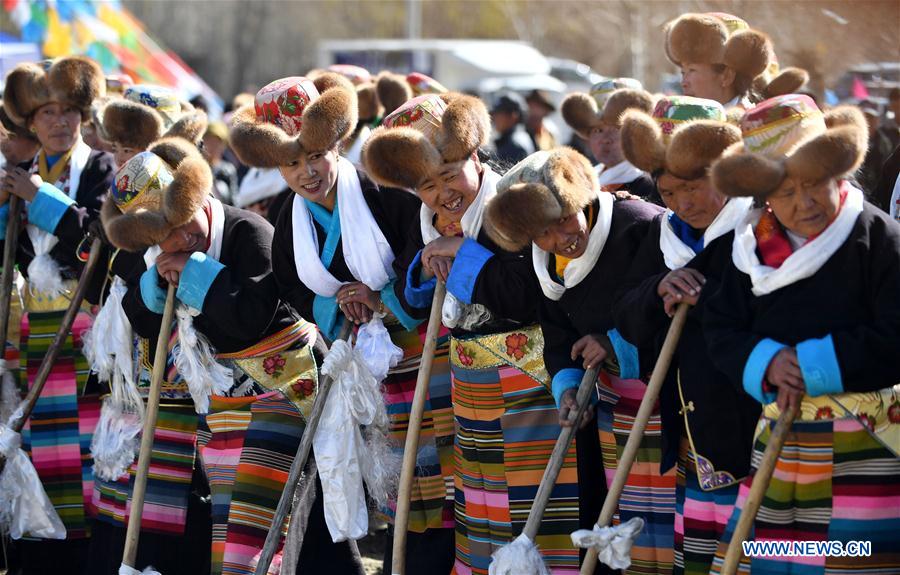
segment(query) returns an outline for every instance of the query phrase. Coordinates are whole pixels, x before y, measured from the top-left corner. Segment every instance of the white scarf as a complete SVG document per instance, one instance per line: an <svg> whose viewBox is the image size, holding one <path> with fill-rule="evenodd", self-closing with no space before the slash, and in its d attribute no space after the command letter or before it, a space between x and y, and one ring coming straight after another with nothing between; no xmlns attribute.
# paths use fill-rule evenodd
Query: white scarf
<svg viewBox="0 0 900 575"><path fill-rule="evenodd" d="M64 290L58 262L49 254L59 241L54 235L31 224L27 224L26 231L32 243L35 256L28 266L29 285L32 289L50 298L58 297ZM73 200L76 198L82 172L88 161L92 149L79 138L69 159L69 170L65 185L60 186L59 181L50 183L59 188ZM39 162L36 156L31 172L37 174Z"/></svg>
<svg viewBox="0 0 900 575"><path fill-rule="evenodd" d="M341 156L338 160L337 200L342 238L342 249L346 264L353 276L374 291L380 291L394 276L392 265L394 255L389 244L377 224L363 196L357 171L351 162ZM319 296L333 297L343 284L335 278L322 264L313 218L302 197L297 195L293 198L292 213L293 243L295 267L300 281Z"/></svg>
<svg viewBox="0 0 900 575"><path fill-rule="evenodd" d="M477 241L482 226L485 207L487 203L496 193L496 188L501 176L495 173L490 167L485 165L482 175L480 188L473 202L469 205L460 222L464 237ZM463 304L454 296L448 292L446 296L442 310L442 321L449 329L458 326L469 329L489 319L489 313L485 307L478 304L467 305ZM433 225L435 212L422 203L420 211L420 225L422 238L425 245L441 237L440 233Z"/></svg>
<svg viewBox="0 0 900 575"><path fill-rule="evenodd" d="M597 192L599 207L596 223L590 233L587 247L584 254L573 260L566 266L562 285L551 278L548 270L549 260L549 254L532 243L533 266L543 292L546 297L554 301L560 300L567 290L579 284L594 267L604 247L610 231L614 200L613 194L605 192Z"/></svg>
<svg viewBox="0 0 900 575"><path fill-rule="evenodd" d="M603 186L629 183L637 179L645 173L627 161L623 161L614 166L601 170L598 176L598 181L601 187Z"/></svg>
<svg viewBox="0 0 900 575"><path fill-rule="evenodd" d="M835 220L819 235L795 251L776 269L761 263L756 253L757 243L754 231L764 208L749 211L736 227L732 253L732 258L736 268L750 276L753 295L760 296L769 294L815 274L847 240L864 205L863 193L855 187L848 185L848 194Z"/></svg>
<svg viewBox="0 0 900 575"><path fill-rule="evenodd" d="M679 238L671 226L670 218L673 214L672 210L666 210L661 219L660 248L663 254L666 266L671 270L682 268L692 259L696 256L696 253ZM703 247L708 246L712 241L734 229L752 207L753 202L752 198L732 198L724 205L713 221L703 234Z"/></svg>
<svg viewBox="0 0 900 575"><path fill-rule="evenodd" d="M350 147L344 154L344 155L353 165L362 166L361 155L363 146L370 136L372 131L369 126L363 126L359 131L356 138Z"/></svg>

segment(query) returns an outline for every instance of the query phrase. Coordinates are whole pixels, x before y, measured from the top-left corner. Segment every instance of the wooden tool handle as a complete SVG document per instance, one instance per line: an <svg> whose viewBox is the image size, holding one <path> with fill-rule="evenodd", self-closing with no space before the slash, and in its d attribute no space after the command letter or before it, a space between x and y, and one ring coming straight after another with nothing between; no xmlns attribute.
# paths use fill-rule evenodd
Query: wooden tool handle
<svg viewBox="0 0 900 575"><path fill-rule="evenodd" d="M128 521L122 564L135 569L135 564L140 534L143 508L160 398L162 383L165 373L169 339L174 313L176 287L170 283L168 287L167 296L155 352L149 390L136 473L134 482L130 515Z"/></svg>
<svg viewBox="0 0 900 575"><path fill-rule="evenodd" d="M590 401L591 395L594 389L598 373L598 368L592 368L587 370L581 381L576 394L577 409L569 412L568 420L571 425L567 427L562 427L545 470L526 523L523 532L528 538L534 541L541 523L546 506L549 500L570 445L580 424L580 420Z"/></svg>
<svg viewBox="0 0 900 575"><path fill-rule="evenodd" d="M615 474L602 507L597 523L600 527L609 525L612 520L646 428L657 400L683 329L689 307L685 302L678 306L671 323L640 406L621 456L618 462ZM587 550L581 570L581 575L592 575L597 565L598 552L594 547Z"/></svg>
<svg viewBox="0 0 900 575"><path fill-rule="evenodd" d="M266 575L277 549L281 538L282 526L292 506L293 496L309 457L314 437L331 389L333 380L330 376L324 376L319 383L317 394L298 449L289 471L288 477L278 503L255 570L256 575ZM345 317L337 339L347 341L349 338L354 324Z"/></svg>
<svg viewBox="0 0 900 575"><path fill-rule="evenodd" d="M8 327L10 315L16 252L18 245L20 216L21 210L21 201L18 196L12 195L9 200L9 211L4 246L2 275L0 275L0 340L3 344L4 353L1 357L5 357L5 347L8 336Z"/></svg>
<svg viewBox="0 0 900 575"><path fill-rule="evenodd" d="M773 430L770 436L759 466L753 477L752 483L727 549L722 571L723 575L732 575L736 572L743 554L742 542L748 539L757 514L770 483L780 454L795 418L799 410L799 400L796 405L780 413Z"/></svg>
<svg viewBox="0 0 900 575"><path fill-rule="evenodd" d="M442 323L442 308L446 293L446 285L438 280L434 293L422 356L412 403L404 448L403 457L394 522L394 532L391 569L392 575L405 575L405 558L410 506L410 495L415 471L421 425L437 343L437 339Z"/></svg>

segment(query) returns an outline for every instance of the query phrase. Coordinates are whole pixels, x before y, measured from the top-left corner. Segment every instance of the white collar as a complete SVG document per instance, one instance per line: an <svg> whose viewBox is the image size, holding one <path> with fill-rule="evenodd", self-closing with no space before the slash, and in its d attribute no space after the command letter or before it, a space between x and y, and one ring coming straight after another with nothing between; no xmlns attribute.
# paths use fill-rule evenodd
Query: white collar
<svg viewBox="0 0 900 575"><path fill-rule="evenodd" d="M539 248L536 244L532 243L532 252L533 266L543 292L546 297L557 302L565 294L566 290L579 284L594 267L604 247L610 231L614 201L614 197L612 193L598 191L599 208L596 222L590 233L587 247L584 253L579 257L570 261L564 271L563 285L551 278L548 270L549 260L549 253Z"/></svg>
<svg viewBox="0 0 900 575"><path fill-rule="evenodd" d="M600 186L603 186L630 183L646 173L636 167L628 161L622 161L614 166L606 168L599 173L598 180Z"/></svg>
<svg viewBox="0 0 900 575"><path fill-rule="evenodd" d="M749 212L736 227L732 253L733 261L738 270L750 276L753 294L759 296L769 294L815 274L847 240L864 205L864 196L860 190L845 182L847 192L847 196L837 216L822 233L796 250L777 268L773 268L760 262L756 252L757 244L754 230L762 214L763 207Z"/></svg>
<svg viewBox="0 0 900 575"><path fill-rule="evenodd" d="M675 213L667 209L661 218L660 245L666 266L671 270L683 267L696 255L692 248L686 245L677 235L671 225L670 217ZM721 209L714 220L704 232L703 237L703 247L708 246L712 241L734 229L752 207L753 202L752 198L732 198Z"/></svg>

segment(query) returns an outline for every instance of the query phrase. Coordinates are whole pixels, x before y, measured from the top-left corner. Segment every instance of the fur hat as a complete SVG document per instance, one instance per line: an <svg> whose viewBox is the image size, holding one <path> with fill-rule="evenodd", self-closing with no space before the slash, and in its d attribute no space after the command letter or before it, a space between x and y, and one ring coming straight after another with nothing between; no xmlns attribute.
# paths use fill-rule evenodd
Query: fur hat
<svg viewBox="0 0 900 575"><path fill-rule="evenodd" d="M803 69L795 67L789 67L782 70L772 78L767 80L762 77L757 78L758 82L754 82L756 90L767 99L773 98L777 96L785 95L800 92L809 80L809 75L807 71Z"/></svg>
<svg viewBox="0 0 900 575"><path fill-rule="evenodd" d="M741 140L741 132L737 127L726 122L726 114L721 104L712 100L683 96L661 98L651 115L637 110L628 111L624 118L621 136L623 153L627 160L640 169L652 174L663 169L681 179L693 179L704 175L711 164L731 145Z"/></svg>
<svg viewBox="0 0 900 575"><path fill-rule="evenodd" d="M357 91L345 77L327 72L321 74L313 81L303 77L288 77L270 83L258 92L253 106L247 105L234 113L229 140L232 148L243 163L253 167L270 168L287 165L296 160L305 151L323 151L331 149L354 132L358 119Z"/></svg>
<svg viewBox="0 0 900 575"><path fill-rule="evenodd" d="M385 71L380 73L376 81L377 92L378 98L384 108L384 114L388 115L396 110L413 97L412 88L404 76Z"/></svg>
<svg viewBox="0 0 900 575"><path fill-rule="evenodd" d="M36 142L37 142L36 135L24 127L17 124L12 121L6 112L2 102L0 102L0 127L0 134L4 131L10 134Z"/></svg>
<svg viewBox="0 0 900 575"><path fill-rule="evenodd" d="M362 161L369 176L377 183L388 186L416 190L422 182L437 174L444 164L463 160L489 141L491 130L490 118L481 99L457 93L448 93L441 95L425 95L412 99L384 119L380 128L374 130L362 149Z"/></svg>
<svg viewBox="0 0 900 575"><path fill-rule="evenodd" d="M18 64L7 76L3 97L4 107L11 120L22 127L27 127L28 121L37 109L49 103L56 102L75 107L81 111L83 120L89 118L91 105L94 99L105 95L106 89L105 77L99 65L91 59L81 56L70 56L51 61L48 66L31 63Z"/></svg>
<svg viewBox="0 0 900 575"><path fill-rule="evenodd" d="M180 99L174 91L166 87L151 85L135 85L125 89L123 97L109 100L104 104L99 124L101 136L104 140L144 151L154 141L162 137L179 137L195 143L201 139L208 125L206 114Z"/></svg>
<svg viewBox="0 0 900 575"><path fill-rule="evenodd" d="M688 13L666 24L666 53L671 62L678 66L688 63L715 64L724 64L743 76L753 79L764 72L774 57L772 43L764 33L749 28L746 22L729 14L717 13Z"/></svg>
<svg viewBox="0 0 900 575"><path fill-rule="evenodd" d="M561 218L583 209L594 199L599 188L596 172L586 158L572 148L561 147L547 151L540 151L530 155L508 171L497 184L497 192L487 205L484 223L486 232L503 249L512 252L517 252L525 248L544 229Z"/></svg>
<svg viewBox="0 0 900 575"><path fill-rule="evenodd" d="M644 90L626 88L617 90L607 97L603 107L599 110L595 99L584 93L573 93L566 97L562 103L561 110L562 115L567 124L580 136L585 139L589 138L591 129L599 125L620 127L622 116L626 110L637 109L649 113L653 108L653 96Z"/></svg>
<svg viewBox="0 0 900 575"><path fill-rule="evenodd" d="M596 101L598 109L602 109L609 98L615 91L622 89L627 89L642 90L643 86L640 81L627 77L621 77L617 78L606 78L594 84L590 89L589 94Z"/></svg>
<svg viewBox="0 0 900 575"><path fill-rule="evenodd" d="M174 168L155 153L148 151L137 154L118 170L112 188L101 209L101 220L106 234L112 244L127 251L139 252L164 240L172 230L189 222L209 194L213 183L212 173L207 163L201 158L192 154L185 158Z"/></svg>
<svg viewBox="0 0 900 575"><path fill-rule="evenodd" d="M370 123L383 116L385 110L378 99L376 85L373 81L356 86L358 105L358 115L360 123Z"/></svg>
<svg viewBox="0 0 900 575"><path fill-rule="evenodd" d="M743 141L732 145L712 167L712 184L722 193L733 196L748 196L763 199L779 187L785 178L792 177L815 181L842 177L855 171L862 163L867 152L868 132L865 120L861 112L853 106L839 106L824 114L818 109L812 99L805 95L791 94L767 100L747 112L741 122Z"/></svg>

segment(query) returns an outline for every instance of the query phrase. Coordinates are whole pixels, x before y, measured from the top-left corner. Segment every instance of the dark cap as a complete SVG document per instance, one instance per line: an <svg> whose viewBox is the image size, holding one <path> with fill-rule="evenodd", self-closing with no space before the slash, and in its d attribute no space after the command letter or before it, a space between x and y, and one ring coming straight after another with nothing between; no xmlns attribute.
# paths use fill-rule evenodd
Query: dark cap
<svg viewBox="0 0 900 575"><path fill-rule="evenodd" d="M526 98L526 102L538 104L543 106L551 112L555 111L556 107L551 97L547 91L535 89L530 92Z"/></svg>
<svg viewBox="0 0 900 575"><path fill-rule="evenodd" d="M527 106L522 96L514 92L501 92L494 100L490 113L505 112L509 113L514 112L523 115Z"/></svg>

